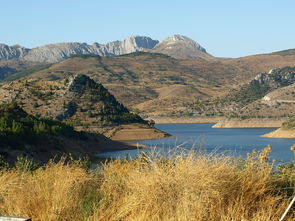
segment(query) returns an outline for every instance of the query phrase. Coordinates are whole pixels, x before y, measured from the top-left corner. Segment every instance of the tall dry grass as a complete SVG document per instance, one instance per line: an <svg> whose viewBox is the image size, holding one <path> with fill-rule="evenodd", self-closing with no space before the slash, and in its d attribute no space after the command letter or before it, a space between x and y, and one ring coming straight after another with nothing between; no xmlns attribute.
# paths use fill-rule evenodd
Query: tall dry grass
<svg viewBox="0 0 295 221"><path fill-rule="evenodd" d="M264 161L257 159L250 159L242 162L226 157L219 157L190 154L171 158L143 156L137 160L129 161L116 160L104 165L103 169L94 173L81 168L74 164L66 164L62 162L55 164L51 163L44 168L31 172L24 172L13 170L3 170L0 174L0 213L8 215L28 216L36 220L87 220L91 221L102 220L177 220L181 221L198 220L245 221L252 220L258 221L279 220L290 199L278 185L280 177L274 175L271 166ZM288 216L288 220L295 220L295 214L294 209Z"/></svg>
<svg viewBox="0 0 295 221"><path fill-rule="evenodd" d="M287 199L280 195L274 185L274 178L270 168L263 163L260 166L256 163L246 165L242 165L226 157L211 157L191 155L187 157L178 157L175 159L154 161L148 158L143 161L141 160L129 163L124 163L117 161L107 166L104 172L104 179L101 188L102 199L101 202L101 207L97 208L93 216L93 220L181 220L185 221L192 220L214 220L218 221L223 220L278 220L286 207Z"/></svg>
<svg viewBox="0 0 295 221"><path fill-rule="evenodd" d="M82 204L89 194L97 190L97 183L94 176L88 173L86 170L73 165L65 165L63 161L56 164L52 163L48 164L45 168L41 168L33 172L24 172L16 170L5 170L0 173L0 212L5 215L27 217L32 217L34 221L41 220L47 221L66 220L82 220L86 214L82 210Z"/></svg>

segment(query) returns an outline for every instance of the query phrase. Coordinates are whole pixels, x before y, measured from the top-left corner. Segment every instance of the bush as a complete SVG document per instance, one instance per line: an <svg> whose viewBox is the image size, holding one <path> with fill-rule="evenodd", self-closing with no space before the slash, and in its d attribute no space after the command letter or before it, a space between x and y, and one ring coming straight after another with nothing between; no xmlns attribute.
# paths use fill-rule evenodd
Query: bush
<svg viewBox="0 0 295 221"><path fill-rule="evenodd" d="M295 118L292 118L286 122L285 121L282 125L283 128L287 129L291 129L295 128Z"/></svg>

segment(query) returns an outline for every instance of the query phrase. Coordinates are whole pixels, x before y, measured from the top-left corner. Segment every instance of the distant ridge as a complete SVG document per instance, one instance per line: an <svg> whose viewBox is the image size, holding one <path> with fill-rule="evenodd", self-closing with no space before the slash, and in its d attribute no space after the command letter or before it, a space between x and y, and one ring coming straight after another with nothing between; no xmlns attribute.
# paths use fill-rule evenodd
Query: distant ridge
<svg viewBox="0 0 295 221"><path fill-rule="evenodd" d="M86 43L72 42L50 44L30 49L18 45L16 46L9 46L4 44L0 44L0 60L20 59L33 62L54 63L61 61L73 55L86 54L91 54L103 56L114 56L127 54L140 51L146 51L166 54L173 57L188 58L201 58L206 59L213 58L211 55L207 54L206 50L196 42L189 38L181 35L173 35L160 42L149 37L136 35L125 39L122 41L115 41L104 44L94 43L90 45Z"/></svg>
<svg viewBox="0 0 295 221"><path fill-rule="evenodd" d="M271 53L271 54L285 56L295 55L295 49L286 49L288 50L284 50Z"/></svg>

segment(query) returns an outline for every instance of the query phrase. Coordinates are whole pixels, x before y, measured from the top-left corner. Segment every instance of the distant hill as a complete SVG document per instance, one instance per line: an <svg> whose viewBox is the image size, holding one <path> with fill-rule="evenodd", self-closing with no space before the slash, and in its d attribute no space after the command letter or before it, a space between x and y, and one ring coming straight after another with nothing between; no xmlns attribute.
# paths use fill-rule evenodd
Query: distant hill
<svg viewBox="0 0 295 221"><path fill-rule="evenodd" d="M28 80L16 81L2 85L0 89L0 97L1 103L17 102L24 110L33 116L51 118L69 123L74 126L76 130L80 130L85 131L105 134L109 137L115 136L121 125L134 124L138 130L143 129L145 133L150 132L149 138L159 137L168 135L154 128L135 113L131 113L125 106L118 102L112 94L100 84L89 78L88 76L80 74L68 74L64 79L57 81L46 81ZM123 139L129 139L127 137Z"/></svg>
<svg viewBox="0 0 295 221"><path fill-rule="evenodd" d="M276 55L286 56L295 55L295 49L287 49L289 50L284 50L276 52L271 53L271 54Z"/></svg>
<svg viewBox="0 0 295 221"><path fill-rule="evenodd" d="M73 122L80 125L89 124L95 124L98 126L105 126L114 124L129 123L146 123L138 115L130 113L125 107L116 100L114 96L109 93L102 85L97 83L85 75L74 75L58 82L49 82L27 81L14 82L3 86L0 91L1 101L3 103L9 103L13 101L17 102L28 112L36 116L43 117L50 117L59 120L65 120Z"/></svg>
<svg viewBox="0 0 295 221"><path fill-rule="evenodd" d="M283 118L295 116L295 100L294 96L295 92L295 67L290 67L285 67L271 70L267 73L260 73L253 79L250 82L232 90L227 94L211 100L203 101L200 100L187 104L187 110L191 115L204 114L208 116L216 115L221 116L225 116L229 118L239 118L243 119L252 118Z"/></svg>
<svg viewBox="0 0 295 221"><path fill-rule="evenodd" d="M72 74L85 74L97 81L102 83L119 101L129 108L133 109L138 109L147 113L155 112L159 110L168 112L195 98L206 98L223 93L232 87L232 83L237 84L240 80L245 78L243 69L237 68L231 65L223 63L219 61L209 61L202 59L195 60L191 59L185 60L181 60L165 55L157 53L136 52L130 54L114 57L102 57L95 55L77 55L38 71L28 69L28 71L16 73L7 79L16 80L23 78L30 80L44 80L48 81L61 80Z"/></svg>

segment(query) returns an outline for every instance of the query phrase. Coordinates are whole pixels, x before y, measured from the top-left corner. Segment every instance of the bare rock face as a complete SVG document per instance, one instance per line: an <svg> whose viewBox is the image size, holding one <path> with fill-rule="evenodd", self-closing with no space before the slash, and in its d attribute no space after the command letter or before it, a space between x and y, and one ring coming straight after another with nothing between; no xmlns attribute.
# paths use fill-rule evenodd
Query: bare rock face
<svg viewBox="0 0 295 221"><path fill-rule="evenodd" d="M28 53L30 49L25 48L17 45L18 46L9 46L4 44L0 44L0 60L5 60L16 59L24 56Z"/></svg>
<svg viewBox="0 0 295 221"><path fill-rule="evenodd" d="M90 54L91 52L89 45L85 43L59 43L55 44L51 44L35 48L34 48L29 52L27 56L24 57L25 60L37 62L43 62L52 63L60 61L72 55L79 54Z"/></svg>
<svg viewBox="0 0 295 221"><path fill-rule="evenodd" d="M127 38L122 41L117 41L108 43L105 45L94 43L93 45L89 45L85 43L60 43L47 45L35 48L30 51L24 58L25 60L38 62L42 62L53 63L61 61L73 55L80 54L93 54L103 56L113 56L125 54L135 52L144 49L151 49L159 42L148 37L136 36L132 36L134 37Z"/></svg>
<svg viewBox="0 0 295 221"><path fill-rule="evenodd" d="M274 88L282 87L283 86L287 86L291 84L295 83L295 67L282 67L284 68L279 68L270 70L269 73L260 73L249 83L252 84L266 85L266 84Z"/></svg>
<svg viewBox="0 0 295 221"><path fill-rule="evenodd" d="M172 48L173 48L173 46L177 44L181 44L186 47L197 50L207 53L206 52L205 48L204 48L199 44L191 39L187 37L182 35L177 34L169 37L160 42L158 46L157 44L157 48L161 47Z"/></svg>
<svg viewBox="0 0 295 221"><path fill-rule="evenodd" d="M119 55L126 54L138 51L140 51L143 49L153 49L159 42L159 41L151 39L152 38L141 36L133 36L128 38L127 38L122 41L119 41L111 42L103 46L109 53L115 55Z"/></svg>
<svg viewBox="0 0 295 221"><path fill-rule="evenodd" d="M191 39L185 36L176 34L178 35L173 35L165 39L158 44L154 49L155 52L157 52L169 55L173 57L184 58L202 58L207 59L214 58L206 52L205 48L204 48L199 44Z"/></svg>
<svg viewBox="0 0 295 221"><path fill-rule="evenodd" d="M207 53L203 47L191 39L181 35L174 35L167 38L160 42L158 40L154 40L149 37L141 36L132 36L121 41L116 41L103 44L95 43L91 45L84 43L73 42L50 44L30 49L19 46L9 46L4 44L0 44L0 60L18 59L22 59L26 61L35 62L53 63L61 61L73 55L82 54L91 54L103 56L115 56L134 52L147 50L153 52L166 54L174 57L187 58L197 58L212 59L213 57Z"/></svg>

